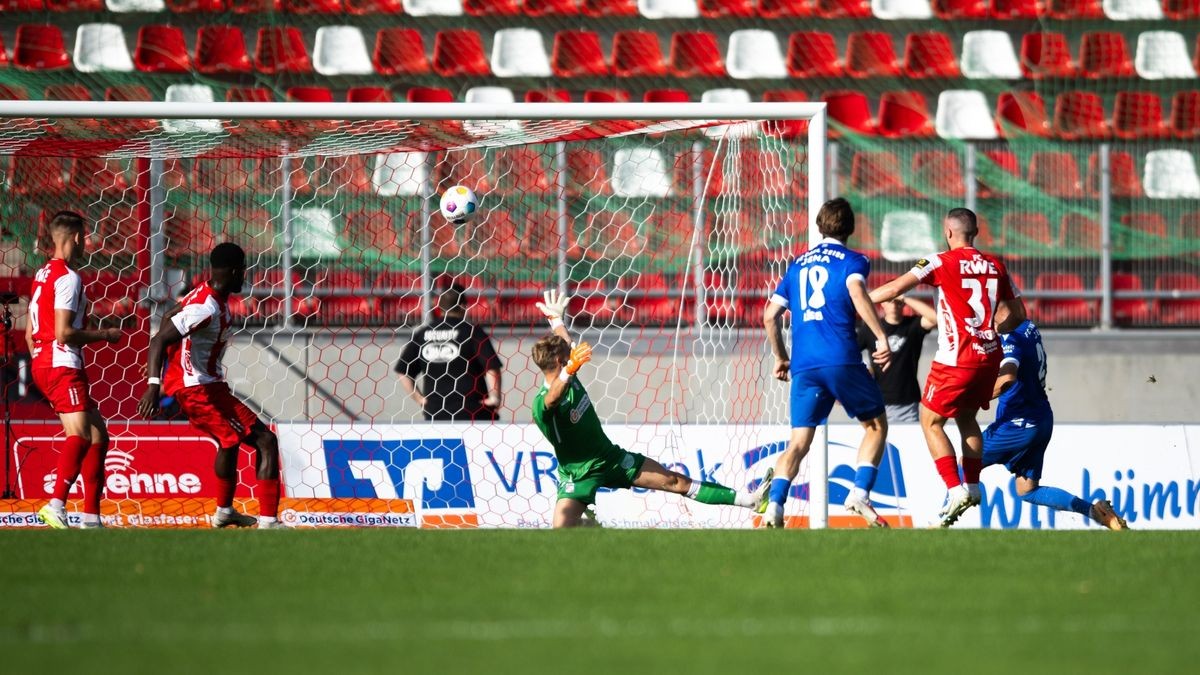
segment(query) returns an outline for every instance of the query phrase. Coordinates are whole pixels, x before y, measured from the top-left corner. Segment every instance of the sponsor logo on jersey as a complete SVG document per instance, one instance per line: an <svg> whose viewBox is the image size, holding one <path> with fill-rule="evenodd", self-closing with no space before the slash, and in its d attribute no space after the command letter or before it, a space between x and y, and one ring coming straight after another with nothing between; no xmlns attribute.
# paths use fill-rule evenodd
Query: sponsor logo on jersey
<svg viewBox="0 0 1200 675"><path fill-rule="evenodd" d="M585 391L583 396L577 405L570 411L570 419L572 424L577 424L591 406L590 396Z"/></svg>
<svg viewBox="0 0 1200 675"><path fill-rule="evenodd" d="M972 260L959 260L960 273L964 275L999 275L998 270L993 262L988 260L982 259L976 255Z"/></svg>

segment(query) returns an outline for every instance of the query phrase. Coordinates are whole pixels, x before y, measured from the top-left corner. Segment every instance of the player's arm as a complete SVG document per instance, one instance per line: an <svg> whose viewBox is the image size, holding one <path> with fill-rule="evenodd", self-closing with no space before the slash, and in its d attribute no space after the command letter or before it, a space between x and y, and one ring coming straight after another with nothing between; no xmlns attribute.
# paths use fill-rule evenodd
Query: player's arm
<svg viewBox="0 0 1200 675"><path fill-rule="evenodd" d="M163 359L167 347L183 340L185 336L177 326L178 312L175 318L163 321L158 331L149 342L146 368L147 378L147 387L139 401L137 414L146 419L152 418L158 412L161 399L161 374L163 370ZM202 319L191 325L191 331L203 327L212 317Z"/></svg>
<svg viewBox="0 0 1200 675"><path fill-rule="evenodd" d="M1002 363L992 396L993 399L997 398L1010 388L1016 382L1019 364L1015 359L1007 359Z"/></svg>
<svg viewBox="0 0 1200 675"><path fill-rule="evenodd" d="M922 300L905 295L903 298L905 305L917 313L921 321L921 327L927 331L931 330L937 326L937 317L936 310L929 304Z"/></svg>
<svg viewBox="0 0 1200 675"><path fill-rule="evenodd" d="M83 308L77 305L80 296L79 279L76 275L66 275L57 280L54 290L54 305L55 339L60 345L81 346L98 342L106 342L115 343L120 339L121 333L119 329L113 328L105 329L73 328L76 316Z"/></svg>
<svg viewBox="0 0 1200 675"><path fill-rule="evenodd" d="M917 286L922 281L912 272L908 272L877 288L869 293L870 303L877 304L886 302L906 293Z"/></svg>
<svg viewBox="0 0 1200 675"><path fill-rule="evenodd" d="M33 323L27 316L24 334L28 352L31 356L34 352L33 327ZM30 314L35 311L33 307L29 309Z"/></svg>
<svg viewBox="0 0 1200 675"><path fill-rule="evenodd" d="M1016 329L1027 317L1026 309L1022 298L1016 297L1011 299L998 301L994 317L996 330L1001 333L1009 333Z"/></svg>
<svg viewBox="0 0 1200 675"><path fill-rule="evenodd" d="M549 384L547 393L544 397L544 404L547 409L555 407L567 393L570 381L584 364L590 361L592 353L592 348L587 342L583 342L572 348L568 359L558 377L553 379Z"/></svg>
<svg viewBox="0 0 1200 675"><path fill-rule="evenodd" d="M565 326L566 313L571 296L561 294L556 290L548 290L543 293L543 301L536 303L537 308L542 311L550 326L553 333L569 343L573 342Z"/></svg>
<svg viewBox="0 0 1200 675"><path fill-rule="evenodd" d="M407 395L423 408L426 402L425 397L417 391L415 380L402 372L397 375L402 386L406 391Z"/></svg>
<svg viewBox="0 0 1200 675"><path fill-rule="evenodd" d="M770 347L775 359L775 364L773 370L774 377L782 381L788 381L790 377L790 358L784 340L782 330L782 315L787 308L773 298L766 303L763 321Z"/></svg>
<svg viewBox="0 0 1200 675"><path fill-rule="evenodd" d="M485 381L487 388L488 394L483 403L486 407L499 408L502 403L502 372L498 369L490 369L485 372Z"/></svg>
<svg viewBox="0 0 1200 675"><path fill-rule="evenodd" d="M414 340L409 341L402 349L400 357L394 368L402 387L413 401L423 408L427 401L417 388L415 379L424 370L424 362L421 358L419 348Z"/></svg>
<svg viewBox="0 0 1200 675"><path fill-rule="evenodd" d="M859 275L853 275L845 281L854 306L860 318L875 338L875 348L872 353L872 359L881 369L886 370L890 364L891 354L890 346L886 334L883 330L867 289L864 279Z"/></svg>

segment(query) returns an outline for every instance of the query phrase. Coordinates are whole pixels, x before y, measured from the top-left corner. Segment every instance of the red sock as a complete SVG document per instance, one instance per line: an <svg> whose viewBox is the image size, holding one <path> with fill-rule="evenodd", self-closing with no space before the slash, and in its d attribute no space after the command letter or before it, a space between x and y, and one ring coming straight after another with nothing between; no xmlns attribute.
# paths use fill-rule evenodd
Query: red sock
<svg viewBox="0 0 1200 675"><path fill-rule="evenodd" d="M263 479L259 478L257 485L257 495L259 503L259 515L267 517L276 517L278 512L278 507L280 496L280 482L279 478L269 479Z"/></svg>
<svg viewBox="0 0 1200 675"><path fill-rule="evenodd" d="M236 477L232 479L226 479L219 476L216 478L217 484L217 506L221 508L228 508L232 506L233 498L237 483Z"/></svg>
<svg viewBox="0 0 1200 675"><path fill-rule="evenodd" d="M73 435L66 438L60 451L57 466L57 478L52 494L52 498L66 501L71 487L80 472L82 463L90 444L88 438Z"/></svg>
<svg viewBox="0 0 1200 675"><path fill-rule="evenodd" d="M100 515L100 502L104 488L104 463L107 450L107 444L91 444L83 461L81 471L83 479L84 491L84 499L83 512L87 514Z"/></svg>
<svg viewBox="0 0 1200 675"><path fill-rule="evenodd" d="M964 456L962 462L964 483L973 484L979 483L982 466L982 458Z"/></svg>
<svg viewBox="0 0 1200 675"><path fill-rule="evenodd" d="M958 469L958 464L955 455L949 455L935 459L935 463L938 472L948 489L961 485Z"/></svg>

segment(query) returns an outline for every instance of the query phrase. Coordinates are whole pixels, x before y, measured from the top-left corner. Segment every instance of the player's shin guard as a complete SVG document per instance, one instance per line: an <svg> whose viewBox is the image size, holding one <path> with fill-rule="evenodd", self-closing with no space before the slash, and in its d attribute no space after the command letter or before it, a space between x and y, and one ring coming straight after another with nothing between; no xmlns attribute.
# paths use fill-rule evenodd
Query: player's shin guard
<svg viewBox="0 0 1200 675"><path fill-rule="evenodd" d="M961 481L959 475L957 459L953 454L935 459L935 465L948 490L961 485Z"/></svg>
<svg viewBox="0 0 1200 675"><path fill-rule="evenodd" d="M260 518L267 518L274 519L277 517L280 494L280 478L268 479L259 478L257 484L256 493L259 503L259 514Z"/></svg>
<svg viewBox="0 0 1200 675"><path fill-rule="evenodd" d="M777 477L772 480L770 487L768 502L782 505L786 502L790 488L791 482L788 478Z"/></svg>
<svg viewBox="0 0 1200 675"><path fill-rule="evenodd" d="M688 497L702 503L724 505L734 505L737 500L737 493L729 488L715 483L701 482L693 480L687 493Z"/></svg>
<svg viewBox="0 0 1200 675"><path fill-rule="evenodd" d="M863 462L857 466L854 481L854 494L865 500L873 488L878 472L878 467L871 463L867 462Z"/></svg>
<svg viewBox="0 0 1200 675"><path fill-rule="evenodd" d="M1029 503L1046 506L1053 509L1063 511L1073 511L1086 517L1090 517L1092 505L1062 489L1048 486L1041 486L1021 496L1021 499Z"/></svg>
<svg viewBox="0 0 1200 675"><path fill-rule="evenodd" d="M84 489L84 497L83 512L85 516L92 515L98 516L100 512L100 502L104 488L104 463L108 447L107 443L97 443L90 446L83 461L81 471Z"/></svg>
<svg viewBox="0 0 1200 675"><path fill-rule="evenodd" d="M80 473L82 463L90 445L90 440L82 436L73 435L66 438L59 455L56 472L56 480L52 494L52 499L61 502L65 502L69 493L70 488Z"/></svg>

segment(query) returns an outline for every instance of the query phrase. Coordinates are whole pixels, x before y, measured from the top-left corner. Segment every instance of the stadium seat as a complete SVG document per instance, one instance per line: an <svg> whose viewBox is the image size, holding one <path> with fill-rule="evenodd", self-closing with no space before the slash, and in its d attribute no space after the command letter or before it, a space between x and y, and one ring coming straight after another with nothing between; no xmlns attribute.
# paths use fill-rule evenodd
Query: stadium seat
<svg viewBox="0 0 1200 675"><path fill-rule="evenodd" d="M146 72L185 73L191 70L190 58L182 30L178 26L164 25L146 25L139 29L133 62L138 71Z"/></svg>
<svg viewBox="0 0 1200 675"><path fill-rule="evenodd" d="M165 5L168 10L174 13L219 13L227 10L227 5L225 0L166 0Z"/></svg>
<svg viewBox="0 0 1200 675"><path fill-rule="evenodd" d="M194 190L201 194L224 194L230 192L257 192L260 185L261 166L258 160L251 158L197 158L194 163L194 177L191 183ZM270 191L274 189L274 185L265 186Z"/></svg>
<svg viewBox="0 0 1200 675"><path fill-rule="evenodd" d="M311 175L313 183L323 191L335 191L340 194L363 195L372 193L371 171L366 155L348 155L321 157L317 158L317 166Z"/></svg>
<svg viewBox="0 0 1200 675"><path fill-rule="evenodd" d="M1161 138L1167 135L1167 129L1162 118L1162 101L1158 94L1147 92L1123 92L1117 92L1113 118L1113 132L1116 137L1122 139Z"/></svg>
<svg viewBox="0 0 1200 675"><path fill-rule="evenodd" d="M601 153L597 150L584 147L568 147L566 153L567 164L566 187L567 194L571 197L608 194L610 190L607 172Z"/></svg>
<svg viewBox="0 0 1200 675"><path fill-rule="evenodd" d="M584 30L559 31L555 36L552 51L551 64L554 75L558 77L572 77L605 76L610 73L605 60L599 36L596 32Z"/></svg>
<svg viewBox="0 0 1200 675"><path fill-rule="evenodd" d="M427 152L399 152L376 155L371 181L377 195L386 197L401 196L419 196L425 194L429 178L429 168Z"/></svg>
<svg viewBox="0 0 1200 675"><path fill-rule="evenodd" d="M870 0L815 0L815 11L816 15L826 19L859 18L870 18L872 14Z"/></svg>
<svg viewBox="0 0 1200 675"><path fill-rule="evenodd" d="M1200 212L1189 212L1181 216L1177 227L1173 234L1176 240L1190 244L1196 242L1200 242Z"/></svg>
<svg viewBox="0 0 1200 675"><path fill-rule="evenodd" d="M463 129L469 134L476 137L490 137L502 133L514 133L520 131L520 122L516 120L469 120L462 122ZM515 102L515 95L512 90L506 87L492 86L476 86L468 89L464 96L464 103L480 103L505 105Z"/></svg>
<svg viewBox="0 0 1200 675"><path fill-rule="evenodd" d="M822 98L827 104L827 112L830 124L829 129L829 137L834 138L840 137L846 131L860 134L871 135L878 133L876 121L872 118L868 100L864 93L857 91L831 91L823 94Z"/></svg>
<svg viewBox="0 0 1200 675"><path fill-rule="evenodd" d="M373 74L374 70L367 48L365 39L360 29L354 26L322 26L317 29L313 52L313 69L321 75L332 76Z"/></svg>
<svg viewBox="0 0 1200 675"><path fill-rule="evenodd" d="M945 90L940 93L935 118L935 126L938 136L949 139L976 139L980 140L995 139L998 135L995 122L993 121L986 97L980 90Z"/></svg>
<svg viewBox="0 0 1200 675"><path fill-rule="evenodd" d="M109 12L118 13L148 13L165 11L166 8L163 0L106 0L106 7Z"/></svg>
<svg viewBox="0 0 1200 675"><path fill-rule="evenodd" d="M1177 21L1182 20L1192 19L1200 17L1200 1L1194 0L1165 0L1163 4L1163 8L1166 18Z"/></svg>
<svg viewBox="0 0 1200 675"><path fill-rule="evenodd" d="M552 16L573 16L580 13L579 3L575 0L525 0L523 4L523 10L526 15L531 17Z"/></svg>
<svg viewBox="0 0 1200 675"><path fill-rule="evenodd" d="M766 133L777 134L786 140L806 138L808 123L804 120L777 120L765 122L763 126ZM768 90L763 93L763 102L805 102L810 100L805 92L796 90Z"/></svg>
<svg viewBox="0 0 1200 675"><path fill-rule="evenodd" d="M891 33L875 31L863 31L850 34L847 44L845 72L853 78L896 77L900 74L899 63L896 56Z"/></svg>
<svg viewBox="0 0 1200 675"><path fill-rule="evenodd" d="M67 84L65 85L48 85L44 91L44 99L49 100L82 101L92 100L91 94L87 87L83 85L73 84Z"/></svg>
<svg viewBox="0 0 1200 675"><path fill-rule="evenodd" d="M981 198L989 198L1012 194L1012 186L1021 180L1021 169L1015 153L1007 149L988 149L977 155L976 167L977 183L977 195Z"/></svg>
<svg viewBox="0 0 1200 675"><path fill-rule="evenodd" d="M1104 15L1109 19L1115 21L1160 20L1164 17L1163 9L1160 0L1103 0L1102 7Z"/></svg>
<svg viewBox="0 0 1200 675"><path fill-rule="evenodd" d="M26 89L19 85L0 85L0 100L28 100L28 95Z"/></svg>
<svg viewBox="0 0 1200 675"><path fill-rule="evenodd" d="M12 194L21 196L42 195L53 195L60 196L65 193L66 184L64 179L65 167L64 158L16 155L12 159L11 180L8 191Z"/></svg>
<svg viewBox="0 0 1200 675"><path fill-rule="evenodd" d="M705 31L686 31L673 34L671 40L668 59L668 70L672 76L684 78L693 77L725 77L725 68L715 33Z"/></svg>
<svg viewBox="0 0 1200 675"><path fill-rule="evenodd" d="M927 150L914 152L911 176L914 181L913 186L915 191L926 195L941 196L962 199L966 192L963 177L963 171L957 152L944 150Z"/></svg>
<svg viewBox="0 0 1200 675"><path fill-rule="evenodd" d="M607 17L636 16L638 12L637 0L581 0L581 11L583 15L590 17Z"/></svg>
<svg viewBox="0 0 1200 675"><path fill-rule="evenodd" d="M294 102L325 103L333 102L334 98L331 88L319 86L298 86L296 87L289 87L286 91L286 100Z"/></svg>
<svg viewBox="0 0 1200 675"><path fill-rule="evenodd" d="M938 250L933 235L933 222L929 215L922 211L890 211L884 215L880 235L881 250L883 258L891 262L905 262L917 260Z"/></svg>
<svg viewBox="0 0 1200 675"><path fill-rule="evenodd" d="M494 36L491 62L493 73L498 77L550 77L552 73L549 59L540 31L528 28L506 28L496 32Z"/></svg>
<svg viewBox="0 0 1200 675"><path fill-rule="evenodd" d="M1059 237L1055 245L1062 248L1064 255L1079 257L1094 257L1100 255L1101 239L1101 227L1093 218L1081 213L1068 213L1063 215L1060 224Z"/></svg>
<svg viewBox="0 0 1200 675"><path fill-rule="evenodd" d="M29 70L53 70L71 67L71 58L65 49L62 33L59 27L54 25L22 24L16 30L12 63L18 68Z"/></svg>
<svg viewBox="0 0 1200 675"><path fill-rule="evenodd" d="M0 12L25 13L41 12L47 9L43 0L3 0L0 4Z"/></svg>
<svg viewBox="0 0 1200 675"><path fill-rule="evenodd" d="M122 29L119 25L107 23L90 23L80 25L77 30L74 48L74 61L75 69L80 72L132 72L134 68Z"/></svg>
<svg viewBox="0 0 1200 675"><path fill-rule="evenodd" d="M630 102L630 96L627 91L620 89L606 89L594 90L585 90L583 97L583 101L589 103L599 103Z"/></svg>
<svg viewBox="0 0 1200 675"><path fill-rule="evenodd" d="M1193 199L1200 198L1200 183L1192 153L1186 150L1176 149L1161 149L1148 152L1144 161L1143 174L1143 185L1147 196L1153 199Z"/></svg>
<svg viewBox="0 0 1200 675"><path fill-rule="evenodd" d="M1120 219L1120 227L1113 230L1113 250L1120 254L1128 254L1138 258L1155 257L1166 257L1173 253L1168 236L1167 222L1160 212L1135 212L1122 215Z"/></svg>
<svg viewBox="0 0 1200 675"><path fill-rule="evenodd" d="M1177 138L1190 139L1200 136L1200 91L1177 91L1172 100L1170 116L1170 131Z"/></svg>
<svg viewBox="0 0 1200 675"><path fill-rule="evenodd" d="M149 90L143 85L120 85L106 88L104 99L106 101L151 101L153 98Z"/></svg>
<svg viewBox="0 0 1200 675"><path fill-rule="evenodd" d="M1122 198L1130 198L1143 197L1144 195L1134 159L1130 153L1123 151L1111 151L1109 158L1110 190L1113 197ZM1101 175L1099 153L1092 153L1089 158L1088 167L1087 192L1089 197L1099 197Z"/></svg>
<svg viewBox="0 0 1200 675"><path fill-rule="evenodd" d="M519 0L463 0L463 9L466 14L472 16L515 16L521 14L521 4Z"/></svg>
<svg viewBox="0 0 1200 675"><path fill-rule="evenodd" d="M256 69L261 73L271 75L289 73L302 74L312 72L312 65L301 31L293 26L267 26L259 29L254 61Z"/></svg>
<svg viewBox="0 0 1200 675"><path fill-rule="evenodd" d="M1014 256L1037 255L1053 247L1054 236L1049 219L1045 214L1034 212L1005 211L1001 221L1001 235L1004 239L1008 254Z"/></svg>
<svg viewBox="0 0 1200 675"><path fill-rule="evenodd" d="M1129 56L1127 44L1123 34L1112 32L1088 32L1083 34L1079 64L1080 74L1085 77L1095 79L1113 77L1131 77L1135 75L1134 66Z"/></svg>
<svg viewBox="0 0 1200 675"><path fill-rule="evenodd" d="M934 16L944 20L973 20L986 18L988 14L985 0L932 0L931 9Z"/></svg>
<svg viewBox="0 0 1200 675"><path fill-rule="evenodd" d="M699 16L699 11L696 0L637 0L638 10L642 17L653 20L666 19L684 19L695 18Z"/></svg>
<svg viewBox="0 0 1200 675"><path fill-rule="evenodd" d="M1144 79L1156 80L1163 79L1196 79L1197 71L1189 56L1188 46L1182 34L1174 31L1147 31L1140 34L1137 41L1134 64L1137 74ZM1153 6L1158 7L1156 1Z"/></svg>
<svg viewBox="0 0 1200 675"><path fill-rule="evenodd" d="M848 191L865 197L888 196L903 196L908 194L904 172L900 169L900 162L894 153L886 151L861 151L855 153L852 159Z"/></svg>
<svg viewBox="0 0 1200 675"><path fill-rule="evenodd" d="M614 74L620 77L656 77L666 75L666 70L657 33L650 31L635 30L631 31L619 31L614 35L613 42L612 63Z"/></svg>
<svg viewBox="0 0 1200 675"><path fill-rule="evenodd" d="M881 136L895 138L905 137L912 138L932 136L934 132L931 118L924 95L915 91L885 92L880 99L878 119L878 130Z"/></svg>
<svg viewBox="0 0 1200 675"><path fill-rule="evenodd" d="M612 183L614 194L620 197L665 197L671 193L671 182L668 174L666 161L659 149L651 147L634 146L616 148L613 160Z"/></svg>
<svg viewBox="0 0 1200 675"><path fill-rule="evenodd" d="M643 102L660 103L683 103L691 101L691 98L687 91L682 89L655 89L646 91L643 96Z"/></svg>
<svg viewBox="0 0 1200 675"><path fill-rule="evenodd" d="M1112 318L1117 325L1143 325L1150 322L1151 314L1149 303L1143 298L1117 297L1112 298ZM1116 272L1112 276L1112 289L1116 294L1123 291L1136 292L1144 292L1144 287L1140 277L1134 274ZM1102 290L1100 280L1097 279L1096 291Z"/></svg>
<svg viewBox="0 0 1200 675"><path fill-rule="evenodd" d="M1097 314L1095 302L1083 298L1055 297L1037 299L1034 303L1033 311L1039 321L1048 325L1077 325L1095 323ZM1035 290L1040 291L1065 292L1070 293L1074 292L1083 293L1085 289L1082 279L1074 273L1041 273L1035 280Z"/></svg>
<svg viewBox="0 0 1200 675"><path fill-rule="evenodd" d="M1051 18L1059 20L1088 19L1103 19L1103 12L1099 0L1046 0L1046 13Z"/></svg>
<svg viewBox="0 0 1200 675"><path fill-rule="evenodd" d="M282 11L281 0L228 0L229 10L235 14L264 14L277 13Z"/></svg>
<svg viewBox="0 0 1200 675"><path fill-rule="evenodd" d="M1022 72L1009 34L1003 31L993 30L980 30L964 33L961 56L961 68L963 76L969 79L1022 79Z"/></svg>
<svg viewBox="0 0 1200 675"><path fill-rule="evenodd" d="M1083 191L1077 163L1074 156L1067 152L1039 151L1032 153L1029 169L1029 184L1035 188L1050 196L1067 199L1083 198Z"/></svg>
<svg viewBox="0 0 1200 675"><path fill-rule="evenodd" d="M672 170L672 189L676 194L693 196L697 188L696 183L697 175L704 185L704 196L712 198L720 196L725 190L725 160L723 155L720 162L716 153L713 149L703 149L698 152L688 149L675 154Z"/></svg>
<svg viewBox="0 0 1200 675"><path fill-rule="evenodd" d="M544 196L551 191L551 187L557 182L553 172L547 170L546 161L541 152L529 145L497 149L492 164L492 170L496 177L496 188L499 194L515 196L524 195Z"/></svg>
<svg viewBox="0 0 1200 675"><path fill-rule="evenodd" d="M387 15L403 13L403 6L401 0L344 0L344 4L347 14L354 15L367 15L382 14Z"/></svg>
<svg viewBox="0 0 1200 675"><path fill-rule="evenodd" d="M468 29L438 31L434 41L433 58L433 70L442 77L487 76L492 73L484 51L482 40L478 32Z"/></svg>
<svg viewBox="0 0 1200 675"><path fill-rule="evenodd" d="M213 90L208 85L196 84L173 84L168 86L164 94L164 101L169 102L196 103L209 103L214 101ZM163 130L171 134L194 134L199 133L218 134L223 132L223 127L220 120L214 119L171 119L162 121Z"/></svg>
<svg viewBox="0 0 1200 675"><path fill-rule="evenodd" d="M1200 324L1200 298L1187 298L1185 299L1159 299L1154 302L1154 314L1157 320L1168 325L1191 325ZM1171 291L1200 292L1200 278L1191 273L1166 273L1159 276L1155 283L1155 291Z"/></svg>
<svg viewBox="0 0 1200 675"><path fill-rule="evenodd" d="M341 14L343 10L341 0L283 0L283 7L284 11L295 14L317 14L332 15Z"/></svg>
<svg viewBox="0 0 1200 675"><path fill-rule="evenodd" d="M1055 78L1070 78L1076 76L1076 64L1071 60L1070 48L1065 34L1060 32L1029 32L1022 37L1020 63L1022 70L1026 77L1034 79Z"/></svg>
<svg viewBox="0 0 1200 675"><path fill-rule="evenodd" d="M789 39L787 58L787 69L790 76L796 78L819 77L837 78L843 75L842 65L838 57L837 47L832 34L819 31L805 31L792 33Z"/></svg>
<svg viewBox="0 0 1200 675"><path fill-rule="evenodd" d="M468 224L469 235L464 243L465 254L482 260L493 259L500 260L519 257L522 253L521 243L516 226L511 215L506 210L489 210Z"/></svg>
<svg viewBox="0 0 1200 675"><path fill-rule="evenodd" d="M404 13L411 16L458 16L463 15L462 0L402 0Z"/></svg>
<svg viewBox="0 0 1200 675"><path fill-rule="evenodd" d="M758 15L766 19L789 18L804 18L812 16L815 11L811 0L759 0L758 7Z"/></svg>
<svg viewBox="0 0 1200 675"><path fill-rule="evenodd" d="M125 190L129 188L129 182L119 160L107 159L99 157L80 157L71 160L67 184L72 193L94 197L104 194L110 198L120 198Z"/></svg>
<svg viewBox="0 0 1200 675"><path fill-rule="evenodd" d="M730 77L736 79L777 79L787 77L787 68L782 50L777 37L770 31L754 29L735 30L730 36L726 59L726 66Z"/></svg>
<svg viewBox="0 0 1200 675"><path fill-rule="evenodd" d="M223 25L201 26L197 32L195 62L197 71L203 74L246 73L251 72L251 64L246 48L244 35L240 27Z"/></svg>
<svg viewBox="0 0 1200 675"><path fill-rule="evenodd" d="M408 28L383 28L377 34L376 41L372 60L376 71L381 75L387 76L396 75L424 75L430 73L430 64L426 53L424 40L419 30Z"/></svg>
<svg viewBox="0 0 1200 675"><path fill-rule="evenodd" d="M930 19L933 15L929 0L871 0L872 15L881 20L911 20Z"/></svg>
<svg viewBox="0 0 1200 675"><path fill-rule="evenodd" d="M755 4L754 0L697 0L700 15L707 18L738 17L742 18L755 16Z"/></svg>
<svg viewBox="0 0 1200 675"><path fill-rule="evenodd" d="M1059 95L1056 101L1053 124L1053 130L1056 136L1065 140L1096 139L1105 139L1111 135L1101 96L1091 92L1069 91Z"/></svg>
<svg viewBox="0 0 1200 675"><path fill-rule="evenodd" d="M563 89L552 89L528 90L524 96L524 101L528 103L543 103L552 102L556 103L563 102L571 102L572 98L569 92Z"/></svg>
<svg viewBox="0 0 1200 675"><path fill-rule="evenodd" d="M1045 14L1045 9L1042 0L991 0L990 16L997 19L1006 20L1025 20L1042 18Z"/></svg>
<svg viewBox="0 0 1200 675"><path fill-rule="evenodd" d="M930 78L955 78L960 76L960 72L949 36L941 32L932 31L920 33L911 33L906 37L904 54L903 71L905 77L917 79Z"/></svg>
<svg viewBox="0 0 1200 675"><path fill-rule="evenodd" d="M1034 91L1007 91L1001 93L997 99L996 120L1003 137L1010 138L1026 135L1050 137L1050 125L1046 112L1044 102L1040 94Z"/></svg>

